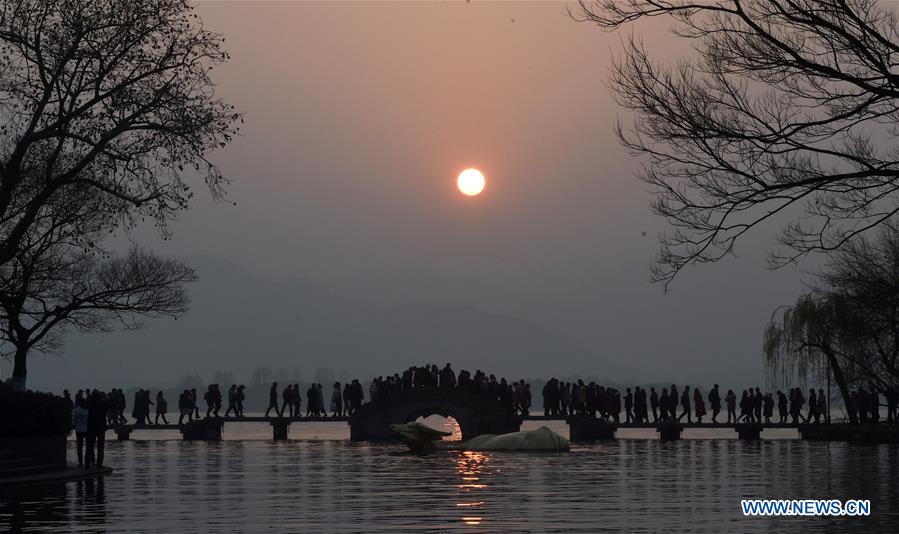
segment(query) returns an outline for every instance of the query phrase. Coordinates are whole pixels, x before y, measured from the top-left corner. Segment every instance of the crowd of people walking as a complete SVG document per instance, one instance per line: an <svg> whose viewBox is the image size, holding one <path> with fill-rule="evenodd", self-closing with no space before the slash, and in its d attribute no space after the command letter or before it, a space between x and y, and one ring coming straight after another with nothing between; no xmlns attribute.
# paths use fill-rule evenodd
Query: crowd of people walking
<svg viewBox="0 0 899 534"><path fill-rule="evenodd" d="M829 403L824 390L792 388L788 391L762 392L759 387L743 390L739 396L730 388L724 394L717 383L704 394L699 387L671 385L659 388L655 386L618 389L580 380L565 381L551 378L542 387L543 415L548 417L591 416L617 423L647 424L668 421L733 424L740 423L813 423L830 422ZM442 369L432 364L410 367L401 373L373 378L368 387L369 402L402 401L402 393L425 388L473 392L499 402L508 415L528 416L532 407L531 385L525 380L510 381L476 370L473 374L463 369L456 373L448 362ZM353 416L365 401L363 384L355 379L344 384L334 382L328 397L321 383L311 383L303 393L299 383L289 384L280 391L277 381L271 384L265 417L303 418L303 399L306 403L305 418L319 418ZM72 400L67 389L63 394L71 405L81 461L81 447L86 444L85 465L102 464L103 440L95 434L101 426L104 433L108 426L126 424L126 399L122 389L114 389L107 393L97 390L79 390ZM891 424L898 422L897 407L899 395L893 386L882 389L857 387L851 394L853 402L849 408L861 423L880 422L881 405L886 407L886 421ZM218 384L210 384L203 395L207 418L222 418L223 399L228 402L223 417L245 418L246 386L232 383L224 399ZM150 390L135 390L131 415L138 426L167 424L168 403L162 390L153 395ZM183 390L178 396L179 425L199 419L198 391L192 388Z"/></svg>
<svg viewBox="0 0 899 534"><path fill-rule="evenodd" d="M581 379L575 383L560 381L552 377L543 388L544 416L588 415L619 423L624 412L624 423L648 423L651 411L653 424L662 421L699 422L708 415L711 423L716 424L723 407L727 411L725 424L748 423L789 423L793 424L830 422L829 402L823 389L810 389L806 397L801 388L791 388L787 394L781 391L763 393L759 387L743 390L738 402L737 395L730 389L722 396L719 385L715 384L705 396L698 387L685 386L680 392L675 384L657 391L654 386L647 390L641 387L627 388L623 397L617 389L600 386L593 382L585 385ZM880 396L876 389L860 387L852 392L853 404L848 408L855 411L860 422L878 422L881 408ZM899 395L892 386L882 390L886 399L887 421L894 424L898 421L897 410Z"/></svg>

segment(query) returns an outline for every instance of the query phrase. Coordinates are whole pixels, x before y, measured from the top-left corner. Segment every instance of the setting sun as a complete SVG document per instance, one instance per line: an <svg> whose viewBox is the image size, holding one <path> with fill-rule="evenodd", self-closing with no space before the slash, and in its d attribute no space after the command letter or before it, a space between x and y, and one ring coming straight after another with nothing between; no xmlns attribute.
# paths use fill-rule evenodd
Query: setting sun
<svg viewBox="0 0 899 534"><path fill-rule="evenodd" d="M483 190L485 186L485 178L482 172L474 168L470 168L463 171L458 175L457 182L458 189L464 194L470 196L474 196L480 194Z"/></svg>

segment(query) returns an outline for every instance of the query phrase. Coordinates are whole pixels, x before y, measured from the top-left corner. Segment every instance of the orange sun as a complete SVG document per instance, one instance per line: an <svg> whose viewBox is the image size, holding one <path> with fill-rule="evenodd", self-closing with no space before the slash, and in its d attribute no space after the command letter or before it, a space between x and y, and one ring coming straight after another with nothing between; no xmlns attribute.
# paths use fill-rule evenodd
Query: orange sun
<svg viewBox="0 0 899 534"><path fill-rule="evenodd" d="M458 176L457 181L457 188L464 194L468 196L475 196L481 193L485 186L485 178L482 172L473 168L463 170Z"/></svg>

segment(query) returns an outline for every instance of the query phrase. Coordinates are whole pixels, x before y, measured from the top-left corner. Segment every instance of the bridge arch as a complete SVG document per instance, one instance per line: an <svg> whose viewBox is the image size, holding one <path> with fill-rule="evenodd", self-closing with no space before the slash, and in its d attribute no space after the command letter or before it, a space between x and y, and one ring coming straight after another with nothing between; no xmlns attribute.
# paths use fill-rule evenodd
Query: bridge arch
<svg viewBox="0 0 899 534"><path fill-rule="evenodd" d="M390 425L407 423L429 415L440 415L444 417L451 417L458 422L464 440L483 434L500 434L520 430L521 418L507 414L500 403L489 399L479 393L450 389L428 388L417 388L412 391L403 392L381 400L363 405L357 413L350 418L351 440L392 440L397 438L390 430Z"/></svg>

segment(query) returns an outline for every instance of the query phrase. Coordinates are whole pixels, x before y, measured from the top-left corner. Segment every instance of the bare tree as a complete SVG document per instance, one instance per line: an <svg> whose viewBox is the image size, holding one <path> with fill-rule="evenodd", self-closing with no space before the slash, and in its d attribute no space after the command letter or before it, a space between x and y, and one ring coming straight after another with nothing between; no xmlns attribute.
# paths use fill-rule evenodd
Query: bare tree
<svg viewBox="0 0 899 534"><path fill-rule="evenodd" d="M27 372L27 356L32 352L58 352L61 348L65 331L70 328L87 333L109 332L116 325L130 330L140 328L142 318L163 316L176 317L186 312L189 301L184 284L195 280L196 276L191 268L181 262L162 258L133 246L123 257L105 258L96 253L57 243L55 247L43 245L31 249L0 268L0 341L9 348L3 355L13 357L14 367L12 375L14 388L24 389Z"/></svg>
<svg viewBox="0 0 899 534"><path fill-rule="evenodd" d="M610 79L620 104L636 113L631 127L619 122L618 133L628 150L647 159L641 177L655 190L654 211L667 219L674 229L662 237L662 246L653 270L654 278L667 284L687 265L717 261L732 253L739 239L765 221L786 222L778 239L782 246L769 257L772 268L783 265L811 252L838 250L854 237L886 221L899 210L896 198L899 176L899 151L894 142L899 109L899 38L892 4L870 0L602 0L582 3L572 16L610 30L648 17L669 16L675 21L675 35L693 41L697 56L667 67L654 61L644 42L631 35Z"/></svg>
<svg viewBox="0 0 899 534"><path fill-rule="evenodd" d="M192 195L187 176L202 178L215 199L223 199L226 180L207 156L215 148L225 146L236 133L241 116L216 97L210 71L227 59L222 37L205 29L186 0L13 0L0 3L0 339L9 345L15 361L13 377L23 387L29 350L58 351L66 328L92 332L108 331L114 324L137 329L143 317L180 315L189 303L183 284L196 278L192 270L180 262L163 259L135 247L124 257L109 258L101 243L108 233L149 216L167 237L166 221L187 206Z"/></svg>
<svg viewBox="0 0 899 534"><path fill-rule="evenodd" d="M96 209L108 219L99 222L107 227L151 216L164 233L167 219L186 206L192 194L184 173L199 175L217 199L223 196L224 177L208 158L208 152L229 142L241 117L231 107L216 98L210 71L229 57L222 47L223 37L204 29L187 0L11 0L0 3L0 265L13 261L22 249L23 241L57 196L76 192L98 198Z"/></svg>

